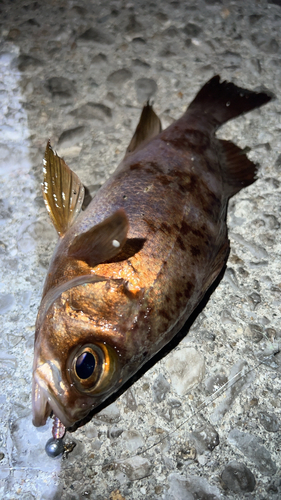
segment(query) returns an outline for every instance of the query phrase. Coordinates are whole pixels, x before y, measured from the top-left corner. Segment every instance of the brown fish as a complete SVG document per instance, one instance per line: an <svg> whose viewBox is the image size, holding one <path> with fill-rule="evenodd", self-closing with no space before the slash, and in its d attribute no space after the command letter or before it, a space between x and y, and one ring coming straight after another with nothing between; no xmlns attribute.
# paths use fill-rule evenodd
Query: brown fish
<svg viewBox="0 0 281 500"><path fill-rule="evenodd" d="M232 143L215 137L215 130L228 120L268 102L272 97L264 92L257 93L240 88L231 83L221 82L219 76L215 76L202 88L181 118L162 132L160 121L149 104L144 107L139 123L123 160L115 172L105 183L85 211L80 213L84 196L83 184L60 157L55 154L48 143L45 155L43 193L47 209L59 235L59 240L48 271L36 325L33 383L33 423L37 426L44 425L52 410L65 426L72 426L114 393L166 344L174 337L199 303L226 263L229 252L229 241L227 236L226 215L229 198L255 180L256 166L249 160L241 149Z"/></svg>

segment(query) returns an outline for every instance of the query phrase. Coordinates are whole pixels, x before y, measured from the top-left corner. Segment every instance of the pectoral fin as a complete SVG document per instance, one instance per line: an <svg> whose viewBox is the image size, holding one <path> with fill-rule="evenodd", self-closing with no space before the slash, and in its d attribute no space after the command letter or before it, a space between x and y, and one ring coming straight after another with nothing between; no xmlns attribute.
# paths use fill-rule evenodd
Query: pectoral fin
<svg viewBox="0 0 281 500"><path fill-rule="evenodd" d="M141 149L154 137L160 133L162 129L161 122L159 118L154 111L151 105L148 102L143 108L140 119L134 134L128 147L126 152L126 156L130 153L135 152Z"/></svg>
<svg viewBox="0 0 281 500"><path fill-rule="evenodd" d="M80 234L75 238L68 251L68 255L82 261L86 262L89 266L93 267L111 259L119 253L126 241L129 224L125 211L123 209L119 209L112 215L99 224L93 227L85 233Z"/></svg>
<svg viewBox="0 0 281 500"><path fill-rule="evenodd" d="M76 218L81 209L84 197L84 189L83 185L76 174L69 168L62 158L59 157L52 149L49 141L48 141L43 162L43 168L44 178L42 188L45 205L52 221L59 235L63 236Z"/></svg>

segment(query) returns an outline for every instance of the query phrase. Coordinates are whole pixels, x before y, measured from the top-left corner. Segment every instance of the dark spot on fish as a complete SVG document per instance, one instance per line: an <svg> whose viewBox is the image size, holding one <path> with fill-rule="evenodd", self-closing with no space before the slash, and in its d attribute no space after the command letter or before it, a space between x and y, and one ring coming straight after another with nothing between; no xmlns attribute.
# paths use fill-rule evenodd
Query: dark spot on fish
<svg viewBox="0 0 281 500"><path fill-rule="evenodd" d="M203 205L203 209L205 213L206 214L211 217L215 216L214 215L214 211L215 212L213 207L207 203Z"/></svg>
<svg viewBox="0 0 281 500"><path fill-rule="evenodd" d="M147 356L148 352L149 351L144 351L142 354L143 358L145 358Z"/></svg>
<svg viewBox="0 0 281 500"><path fill-rule="evenodd" d="M163 170L161 166L157 162L151 161L152 162L148 162L145 166L145 172L150 174L158 172L163 173Z"/></svg>
<svg viewBox="0 0 281 500"><path fill-rule="evenodd" d="M154 171L152 168L148 167L147 167L144 169L147 174L151 174L155 172Z"/></svg>
<svg viewBox="0 0 281 500"><path fill-rule="evenodd" d="M161 165L158 164L158 163L154 161L150 161L149 164L152 168L153 167L155 170L162 171L162 169Z"/></svg>
<svg viewBox="0 0 281 500"><path fill-rule="evenodd" d="M198 183L198 180L196 176L195 175L191 175L190 178L190 191L194 191L197 187Z"/></svg>
<svg viewBox="0 0 281 500"><path fill-rule="evenodd" d="M176 300L178 303L183 296L182 292L178 291L177 293L176 291Z"/></svg>
<svg viewBox="0 0 281 500"><path fill-rule="evenodd" d="M144 310L140 309L138 316L138 323L142 322L140 321L144 321L148 322L149 320L150 313L151 313L153 308L146 308L146 310ZM138 328L138 327L137 323L135 326Z"/></svg>
<svg viewBox="0 0 281 500"><path fill-rule="evenodd" d="M161 139L165 141L168 139L170 145L174 146L176 149L187 150L191 149L200 151L202 153L210 144L210 140L208 136L201 132L196 130L181 130L180 127L174 127L174 137L171 137L171 131L169 134L169 138L166 137L165 134L162 134Z"/></svg>
<svg viewBox="0 0 281 500"><path fill-rule="evenodd" d="M179 190L183 193L191 192L190 191L190 187L189 183L179 183L178 186L179 186Z"/></svg>
<svg viewBox="0 0 281 500"><path fill-rule="evenodd" d="M168 224L164 222L165 223L161 223L160 230L164 232L164 233L171 234L171 228Z"/></svg>
<svg viewBox="0 0 281 500"><path fill-rule="evenodd" d="M184 220L182 223L181 229L181 233L184 235L188 234L189 231L190 233L190 226L188 226L188 225Z"/></svg>
<svg viewBox="0 0 281 500"><path fill-rule="evenodd" d="M193 292L194 286L194 284L190 282L188 282L185 289L184 290L184 294L187 299L189 299L191 296Z"/></svg>
<svg viewBox="0 0 281 500"><path fill-rule="evenodd" d="M130 170L138 170L142 168L142 167L139 163L135 163L137 164L134 164L130 166Z"/></svg>
<svg viewBox="0 0 281 500"><path fill-rule="evenodd" d="M173 227L175 230L175 231L179 231L180 227L175 223L174 222Z"/></svg>
<svg viewBox="0 0 281 500"><path fill-rule="evenodd" d="M216 218L220 216L221 204L221 199L211 190L210 189L208 185L201 179L200 184L199 182L198 188L200 191L199 196L202 201L202 208L206 214L216 219Z"/></svg>
<svg viewBox="0 0 281 500"><path fill-rule="evenodd" d="M166 310L162 309L159 311L159 314L163 317L168 320L170 320L170 316Z"/></svg>
<svg viewBox="0 0 281 500"><path fill-rule="evenodd" d="M170 296L167 295L165 296L166 302L170 303L171 299Z"/></svg>
<svg viewBox="0 0 281 500"><path fill-rule="evenodd" d="M187 249L186 248L182 239L180 235L177 238L176 242L183 251Z"/></svg>
<svg viewBox="0 0 281 500"><path fill-rule="evenodd" d="M201 238L205 237L204 236L204 235L199 229L195 229L191 232L193 232L193 234Z"/></svg>
<svg viewBox="0 0 281 500"><path fill-rule="evenodd" d="M213 163L209 161L208 162L208 158L205 158L206 166L207 166L207 170L210 172L216 172L215 163Z"/></svg>
<svg viewBox="0 0 281 500"><path fill-rule="evenodd" d="M156 232L157 230L157 226L154 221L150 219L144 218L143 220L145 221L149 228L152 232Z"/></svg>
<svg viewBox="0 0 281 500"><path fill-rule="evenodd" d="M197 246L191 246L191 252L194 257L199 256L201 253L201 251L199 247Z"/></svg>
<svg viewBox="0 0 281 500"><path fill-rule="evenodd" d="M209 201L210 199L211 203L218 207L222 206L221 205L221 201L216 195L213 191L209 190L208 193Z"/></svg>
<svg viewBox="0 0 281 500"><path fill-rule="evenodd" d="M191 187L194 188L197 183L197 177L182 170L177 169L173 169L171 172L174 176L182 180L184 180L189 183Z"/></svg>
<svg viewBox="0 0 281 500"><path fill-rule="evenodd" d="M188 224L184 222L183 221L181 229L181 233L184 235L188 234L190 232L196 236L203 239L204 237L204 233L203 233L198 229L196 229ZM204 225L205 230L206 230L206 226Z"/></svg>
<svg viewBox="0 0 281 500"><path fill-rule="evenodd" d="M163 186L166 186L172 183L173 182L173 178L170 176L162 174L158 174L156 178Z"/></svg>
<svg viewBox="0 0 281 500"><path fill-rule="evenodd" d="M177 169L171 169L169 172L169 176L170 182L174 182L178 184L177 185L180 191L185 193L185 192L190 190L190 177L187 173Z"/></svg>

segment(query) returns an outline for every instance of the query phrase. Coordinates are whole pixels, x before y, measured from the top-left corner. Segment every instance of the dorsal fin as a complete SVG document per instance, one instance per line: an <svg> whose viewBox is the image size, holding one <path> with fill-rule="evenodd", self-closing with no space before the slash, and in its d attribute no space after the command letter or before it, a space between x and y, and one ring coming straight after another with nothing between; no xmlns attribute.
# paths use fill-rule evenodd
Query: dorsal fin
<svg viewBox="0 0 281 500"><path fill-rule="evenodd" d="M141 149L154 137L159 134L162 130L161 122L159 118L154 111L151 105L147 102L142 111L139 122L129 145L126 152L126 156L130 153L135 152Z"/></svg>
<svg viewBox="0 0 281 500"><path fill-rule="evenodd" d="M83 185L78 177L67 165L53 150L48 140L43 163L43 169L44 179L42 185L43 196L46 207L50 217L59 235L63 236L74 221L80 211L84 197L84 189Z"/></svg>
<svg viewBox="0 0 281 500"><path fill-rule="evenodd" d="M99 224L93 227L86 232L77 235L69 248L68 253L69 256L85 262L91 267L95 267L95 266L111 259L119 253L126 241L129 227L129 223L125 212L123 209L119 209L112 215Z"/></svg>

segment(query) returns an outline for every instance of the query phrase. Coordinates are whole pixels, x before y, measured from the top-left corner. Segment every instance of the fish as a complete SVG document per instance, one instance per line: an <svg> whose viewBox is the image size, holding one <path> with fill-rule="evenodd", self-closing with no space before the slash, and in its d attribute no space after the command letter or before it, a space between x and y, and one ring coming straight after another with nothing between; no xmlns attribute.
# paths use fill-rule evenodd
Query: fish
<svg viewBox="0 0 281 500"><path fill-rule="evenodd" d="M215 132L222 124L269 102L273 95L268 91L251 91L222 80L217 74L203 86L182 116L162 131L161 121L148 101L143 108L138 124L121 163L100 189L87 207L83 207L85 189L80 179L54 151L48 141L43 162L43 198L51 220L59 236L46 277L35 329L32 400L34 426L43 426L52 413L65 428L70 428L107 401L177 334L225 267L230 249L226 219L229 199L256 180L257 168L241 148L229 141L216 138Z"/></svg>

